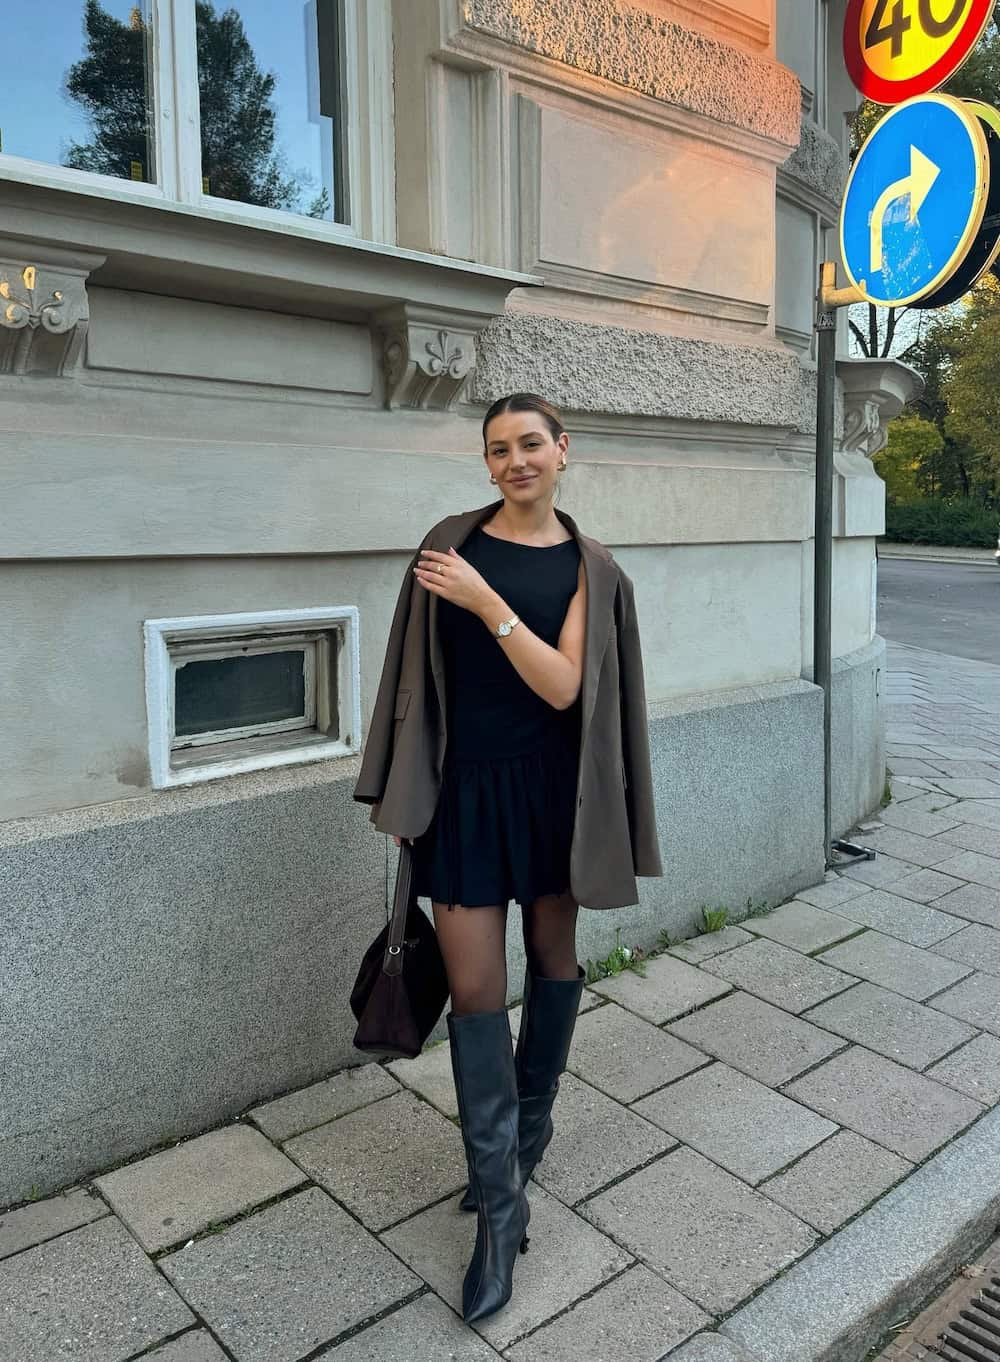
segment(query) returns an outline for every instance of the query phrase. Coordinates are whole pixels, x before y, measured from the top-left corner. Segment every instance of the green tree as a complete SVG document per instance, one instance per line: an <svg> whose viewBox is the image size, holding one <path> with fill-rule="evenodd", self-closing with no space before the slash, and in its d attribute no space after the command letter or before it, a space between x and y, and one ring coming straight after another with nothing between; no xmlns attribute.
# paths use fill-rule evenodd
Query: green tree
<svg viewBox="0 0 1000 1362"><path fill-rule="evenodd" d="M942 328L941 340L949 355L949 362L942 379L941 388L948 410L943 423L946 435L957 443L966 445L974 452L970 479L972 492L978 491L985 500L992 500L1000 491L1000 286L994 278L977 287L961 319Z"/></svg>
<svg viewBox="0 0 1000 1362"><path fill-rule="evenodd" d="M874 455L872 463L886 484L886 496L890 501L911 502L919 495L921 490L918 476L926 461L941 453L944 446L944 438L936 425L916 415L907 415L894 420L889 427L889 437L886 447Z"/></svg>
<svg viewBox="0 0 1000 1362"><path fill-rule="evenodd" d="M950 498L957 496L968 498L972 495L976 458L975 453L964 440L954 438L946 428L948 405L945 396L944 385L960 335L955 329L955 318L950 314L938 317L932 316L928 328L907 354L907 362L920 373L924 381L923 393L911 404L910 412L933 424L943 436L939 452L923 455L917 475L918 490L925 496Z"/></svg>
<svg viewBox="0 0 1000 1362"><path fill-rule="evenodd" d="M300 211L322 218L329 210L329 195L323 187L303 210L300 201L303 193L315 189L308 175L290 175L275 147L276 117L273 101L277 77L260 69L238 10L230 8L218 14L210 0L197 0L195 8L197 40L203 181L212 195L270 208ZM137 6L126 24L103 9L98 0L84 0L85 56L67 71L66 93L83 107L92 125L91 140L72 144L65 162L72 167L130 179L134 162L141 164L144 179L152 179L151 99L147 88L149 33Z"/></svg>

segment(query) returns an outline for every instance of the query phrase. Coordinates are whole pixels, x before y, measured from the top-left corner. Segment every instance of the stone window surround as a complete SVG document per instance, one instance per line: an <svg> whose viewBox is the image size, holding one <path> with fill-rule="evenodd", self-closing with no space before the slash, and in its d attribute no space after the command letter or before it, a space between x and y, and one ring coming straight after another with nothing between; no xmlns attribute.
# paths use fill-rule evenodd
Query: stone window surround
<svg viewBox="0 0 1000 1362"><path fill-rule="evenodd" d="M149 762L152 787L156 790L198 783L258 770L356 755L361 746L359 611L356 606L327 606L218 615L149 619L144 622L145 683ZM295 730L263 746L259 740L233 741L231 753L219 751L204 760L173 761L172 754L174 701L172 657L176 646L208 639L219 642L228 638L243 641L250 637L257 641L273 636L276 642L306 629L338 631L342 639L330 678L340 716L341 737L325 739Z"/></svg>

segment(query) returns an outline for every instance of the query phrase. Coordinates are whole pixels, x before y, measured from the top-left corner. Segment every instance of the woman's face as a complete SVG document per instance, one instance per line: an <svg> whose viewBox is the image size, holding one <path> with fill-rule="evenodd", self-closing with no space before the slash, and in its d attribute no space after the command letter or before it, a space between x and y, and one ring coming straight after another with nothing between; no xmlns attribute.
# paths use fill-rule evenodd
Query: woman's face
<svg viewBox="0 0 1000 1362"><path fill-rule="evenodd" d="M557 467L563 460L570 438L564 431L557 441L553 439L547 423L538 412L503 412L493 418L487 427L485 459L488 467L505 499L516 504L528 504L540 500L551 501L558 476Z"/></svg>

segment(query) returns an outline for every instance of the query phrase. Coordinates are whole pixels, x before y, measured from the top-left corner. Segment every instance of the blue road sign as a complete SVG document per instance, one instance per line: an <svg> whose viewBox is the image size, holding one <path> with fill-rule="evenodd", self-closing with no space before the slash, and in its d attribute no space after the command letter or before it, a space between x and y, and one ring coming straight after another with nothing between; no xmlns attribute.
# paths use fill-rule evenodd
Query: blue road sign
<svg viewBox="0 0 1000 1362"><path fill-rule="evenodd" d="M989 187L989 155L986 136L974 111L954 97L932 94L907 101L893 109L875 128L856 157L845 192L841 216L841 251L848 276L870 302L891 307L916 303L934 293L956 272L973 244L983 220Z"/></svg>

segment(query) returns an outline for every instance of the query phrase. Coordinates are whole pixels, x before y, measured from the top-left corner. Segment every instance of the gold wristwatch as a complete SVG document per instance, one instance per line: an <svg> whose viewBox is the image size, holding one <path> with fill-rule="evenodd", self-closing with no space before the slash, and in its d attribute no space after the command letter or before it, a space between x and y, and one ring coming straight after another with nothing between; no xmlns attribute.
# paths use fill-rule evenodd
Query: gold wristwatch
<svg viewBox="0 0 1000 1362"><path fill-rule="evenodd" d="M514 628L520 621L519 617L515 614L508 619L503 621L499 624L494 632L494 636L498 638L503 638L509 636Z"/></svg>

